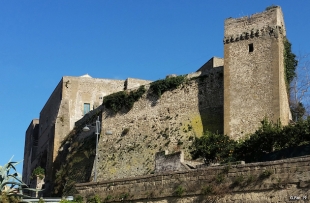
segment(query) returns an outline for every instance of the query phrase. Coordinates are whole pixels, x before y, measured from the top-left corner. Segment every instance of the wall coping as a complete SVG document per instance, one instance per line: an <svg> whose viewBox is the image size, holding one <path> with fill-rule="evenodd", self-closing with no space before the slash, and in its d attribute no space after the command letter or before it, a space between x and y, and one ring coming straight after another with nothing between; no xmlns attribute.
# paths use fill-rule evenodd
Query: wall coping
<svg viewBox="0 0 310 203"><path fill-rule="evenodd" d="M165 176L181 174L185 174L194 172L199 171L218 170L222 169L227 165L220 165L218 166L207 166L202 168L194 169L187 171L178 171L170 172L172 171L162 173L145 175L120 179L108 180L96 182L78 183L77 182L76 187L93 186L97 186L111 183L115 183L131 181L139 180L156 178ZM310 162L310 155L305 155L307 156L302 156L298 157L279 160L263 162L249 163L244 164L232 165L232 167L239 168L239 169L243 168L256 167L272 166L277 165L288 163L305 162Z"/></svg>

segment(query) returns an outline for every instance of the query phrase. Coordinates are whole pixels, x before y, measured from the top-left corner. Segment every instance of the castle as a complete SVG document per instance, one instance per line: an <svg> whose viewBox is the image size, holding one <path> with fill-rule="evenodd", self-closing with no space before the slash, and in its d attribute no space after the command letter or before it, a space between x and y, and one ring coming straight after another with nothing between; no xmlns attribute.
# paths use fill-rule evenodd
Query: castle
<svg viewBox="0 0 310 203"><path fill-rule="evenodd" d="M98 181L105 180L111 180L148 174L154 171L154 158L157 151L167 150L171 152L183 150L185 159L190 159L189 151L193 138L201 135L207 130L226 134L237 140L254 131L260 126L260 121L266 117L274 121L280 120L285 126L289 122L290 116L284 66L284 42L286 34L282 11L280 7L269 7L266 11L247 17L226 19L224 27L224 59L214 57L195 72L184 76L184 81L176 88L171 88L159 96L155 94L150 81L136 79L118 80L99 79L91 78L87 75L80 77L63 77L41 111L39 120L33 120L26 132L23 174L23 181L31 186L31 174L35 167L40 166L45 168L45 184L48 189L54 184L55 173L68 167L64 159L62 165L57 168L55 162L65 148L70 152L80 146L86 138L91 136L95 131L82 132L81 128L87 124L92 124L99 115L101 123L101 132L98 144L99 153L96 159ZM101 105L105 98L114 96L118 91L135 92L140 85L144 86L145 91L130 109L122 109L117 112L111 110L105 105ZM89 159L89 154L81 155L80 159ZM64 140L70 132L70 139ZM176 76L169 76L167 80Z"/></svg>

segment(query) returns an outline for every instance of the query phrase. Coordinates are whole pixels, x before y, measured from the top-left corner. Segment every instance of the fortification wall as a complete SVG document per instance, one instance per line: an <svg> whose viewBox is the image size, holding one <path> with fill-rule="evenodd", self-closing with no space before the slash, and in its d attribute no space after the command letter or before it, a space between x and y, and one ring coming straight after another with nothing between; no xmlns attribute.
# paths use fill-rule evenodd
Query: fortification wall
<svg viewBox="0 0 310 203"><path fill-rule="evenodd" d="M71 77L67 76L63 78L64 86L63 99L68 101L70 117L70 129L73 129L75 122L80 119L84 116L83 107L84 103L90 103L90 110L97 108L102 102L102 98L105 96L115 92L120 91L124 89L124 80L118 80L102 79L87 77Z"/></svg>
<svg viewBox="0 0 310 203"><path fill-rule="evenodd" d="M102 79L87 77L76 77L64 76L62 82L63 88L61 104L58 109L58 114L56 124L56 134L58 135L55 139L55 145L54 149L57 150L59 149L59 145L66 135L72 130L74 126L76 121L80 119L84 116L84 104L86 103L90 104L90 110L94 109L101 105L103 97L112 93L123 90L124 86L124 80L116 80Z"/></svg>
<svg viewBox="0 0 310 203"><path fill-rule="evenodd" d="M55 136L55 123L57 119L58 115L59 108L61 104L62 94L63 89L62 84L63 80L61 80L56 87L46 103L40 113L39 124L39 131L38 148L35 160L37 166L42 166L45 170L45 175L46 189L44 193L48 191L50 187L49 183L52 181L53 175L53 161L57 154L57 150L53 147L58 144L54 142L57 141L57 136Z"/></svg>
<svg viewBox="0 0 310 203"><path fill-rule="evenodd" d="M168 154L168 151L160 151L162 152L157 152L155 155L155 169L154 173L160 173L170 171L180 171L189 170L189 166L188 168L184 163L184 155L183 151L172 153L174 154Z"/></svg>
<svg viewBox="0 0 310 203"><path fill-rule="evenodd" d="M297 197L301 200L310 198L310 168L309 164L310 156L268 162L254 163L242 165L221 166L202 168L184 172L175 172L142 176L134 178L123 179L93 183L84 183L76 185L76 189L85 199L97 195L103 200L114 202L123 200L133 202L155 202L153 203L176 202L188 203L197 202L204 202L214 200L218 202L286 202L291 202L293 197Z"/></svg>
<svg viewBox="0 0 310 203"><path fill-rule="evenodd" d="M139 87L139 86L148 84L152 82L153 81L147 80L145 80L133 78L127 78L125 81L124 89L131 89Z"/></svg>
<svg viewBox="0 0 310 203"><path fill-rule="evenodd" d="M283 15L281 8L277 6L273 7L275 8L271 8L263 12L254 14L249 16L245 16L240 18L227 18L225 21L225 28L224 35L225 37L230 36L236 36L246 32L261 30L268 27L269 26L276 26L281 27L281 31L282 30L284 35L286 35L284 22Z"/></svg>
<svg viewBox="0 0 310 203"><path fill-rule="evenodd" d="M222 132L223 128L223 80L222 67L214 70L210 74L195 78L190 78L178 88L174 90L165 92L160 98L156 96L146 87L147 91L139 101L135 102L133 108L128 112L120 112L116 114L112 114L109 110L104 110L102 116L102 133L99 141L98 180L104 180L114 179L149 174L154 171L154 157L156 152L166 150L172 153L180 150L184 150L185 159L190 159L189 149L194 136L201 136L204 131L208 130ZM106 130L112 132L112 135L105 135Z"/></svg>
<svg viewBox="0 0 310 203"><path fill-rule="evenodd" d="M31 168L33 157L34 159L38 146L38 136L39 124L39 120L37 119L33 119L29 125L26 131L25 137L24 154L23 168L22 177L22 181L28 185L30 185L30 179L32 174L33 168L32 166Z"/></svg>

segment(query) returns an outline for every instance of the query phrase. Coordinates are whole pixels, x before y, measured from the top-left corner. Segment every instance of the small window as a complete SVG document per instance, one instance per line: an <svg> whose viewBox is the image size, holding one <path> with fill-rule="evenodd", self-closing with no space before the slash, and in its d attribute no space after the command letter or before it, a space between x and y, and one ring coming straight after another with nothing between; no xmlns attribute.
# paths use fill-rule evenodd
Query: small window
<svg viewBox="0 0 310 203"><path fill-rule="evenodd" d="M249 52L253 52L254 51L254 47L252 42L250 45L249 43Z"/></svg>
<svg viewBox="0 0 310 203"><path fill-rule="evenodd" d="M88 103L84 103L84 115L88 113L90 110L90 104Z"/></svg>

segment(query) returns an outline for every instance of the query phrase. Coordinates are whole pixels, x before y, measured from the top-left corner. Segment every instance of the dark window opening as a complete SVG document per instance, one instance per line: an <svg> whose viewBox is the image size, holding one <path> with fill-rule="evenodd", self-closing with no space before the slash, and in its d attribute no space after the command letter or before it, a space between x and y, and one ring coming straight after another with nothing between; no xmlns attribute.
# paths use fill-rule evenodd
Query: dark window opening
<svg viewBox="0 0 310 203"><path fill-rule="evenodd" d="M254 51L254 47L252 42L250 45L249 43L249 52L253 52Z"/></svg>

